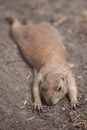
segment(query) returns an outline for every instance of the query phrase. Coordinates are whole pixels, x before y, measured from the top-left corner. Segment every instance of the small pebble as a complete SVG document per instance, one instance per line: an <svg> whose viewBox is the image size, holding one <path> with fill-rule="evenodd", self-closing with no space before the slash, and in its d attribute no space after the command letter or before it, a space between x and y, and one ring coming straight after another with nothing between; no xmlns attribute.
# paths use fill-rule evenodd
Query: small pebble
<svg viewBox="0 0 87 130"><path fill-rule="evenodd" d="M65 111L65 107L62 107L62 111Z"/></svg>
<svg viewBox="0 0 87 130"><path fill-rule="evenodd" d="M70 68L74 68L75 66L75 64L71 63L69 63Z"/></svg>
<svg viewBox="0 0 87 130"><path fill-rule="evenodd" d="M82 76L79 76L76 78L81 79L82 79Z"/></svg>

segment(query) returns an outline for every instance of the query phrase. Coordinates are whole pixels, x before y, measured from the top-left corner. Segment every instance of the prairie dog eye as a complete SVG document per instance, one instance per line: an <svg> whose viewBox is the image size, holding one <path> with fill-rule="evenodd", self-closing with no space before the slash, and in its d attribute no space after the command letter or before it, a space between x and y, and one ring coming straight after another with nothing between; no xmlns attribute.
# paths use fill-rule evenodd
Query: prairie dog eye
<svg viewBox="0 0 87 130"><path fill-rule="evenodd" d="M58 92L61 91L61 86L59 86L57 90Z"/></svg>
<svg viewBox="0 0 87 130"><path fill-rule="evenodd" d="M55 91L59 91L58 92L61 90L61 86L57 85L54 87Z"/></svg>

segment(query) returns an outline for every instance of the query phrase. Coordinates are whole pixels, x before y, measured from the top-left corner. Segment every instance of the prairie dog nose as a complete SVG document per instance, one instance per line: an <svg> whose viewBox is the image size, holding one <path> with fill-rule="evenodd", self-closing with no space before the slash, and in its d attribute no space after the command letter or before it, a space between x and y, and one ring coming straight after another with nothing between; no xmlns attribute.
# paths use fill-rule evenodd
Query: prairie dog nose
<svg viewBox="0 0 87 130"><path fill-rule="evenodd" d="M52 100L53 99L49 99L47 102L48 105L53 105L54 104Z"/></svg>

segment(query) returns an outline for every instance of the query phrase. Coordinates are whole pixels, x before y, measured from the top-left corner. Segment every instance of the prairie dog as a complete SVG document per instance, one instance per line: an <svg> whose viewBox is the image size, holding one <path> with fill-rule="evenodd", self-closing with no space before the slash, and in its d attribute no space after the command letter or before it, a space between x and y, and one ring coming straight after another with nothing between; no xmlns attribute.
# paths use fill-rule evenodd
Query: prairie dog
<svg viewBox="0 0 87 130"><path fill-rule="evenodd" d="M64 46L62 43L61 37L57 30L51 25L48 23L43 23L37 24L29 23L25 25L21 24L17 19L10 18L6 19L9 20L11 24L11 32L16 42L23 54L26 60L31 64L34 69L34 79L33 88L34 104L33 104L35 109L41 110L42 108L42 104L41 97L45 100L47 104L52 105L56 104L61 98L63 98L66 93L68 93L70 100L70 101L72 108L76 108L77 102L77 89L74 77L69 67L67 60L66 51Z"/></svg>

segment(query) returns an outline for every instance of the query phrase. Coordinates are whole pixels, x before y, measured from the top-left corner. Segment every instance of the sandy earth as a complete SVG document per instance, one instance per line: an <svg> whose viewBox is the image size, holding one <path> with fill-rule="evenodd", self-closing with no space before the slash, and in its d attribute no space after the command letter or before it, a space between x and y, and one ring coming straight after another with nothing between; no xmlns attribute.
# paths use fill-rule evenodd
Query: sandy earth
<svg viewBox="0 0 87 130"><path fill-rule="evenodd" d="M73 67L73 72L76 78L77 85L78 89L78 96L79 106L76 111L71 110L68 98L64 97L59 103L54 106L50 107L45 106L43 109L43 114L33 113L32 110L32 103L31 89L30 85L31 81L28 81L27 78L28 74L32 71L31 67L24 61L18 49L10 35L10 26L4 20L0 20L0 130L87 130L87 82L86 84L87 76L87 36L86 29L84 30L77 24L76 19L81 19L81 13L87 9L87 0L0 0L0 19L9 16L13 16L19 18L20 21L29 21L38 22L45 21L49 22L53 24L63 17L67 17L67 20L63 22L60 26L56 27L58 29L62 36L63 41L66 47L69 61Z"/></svg>

